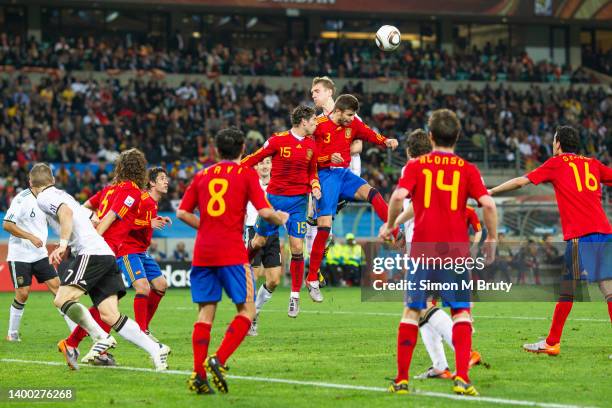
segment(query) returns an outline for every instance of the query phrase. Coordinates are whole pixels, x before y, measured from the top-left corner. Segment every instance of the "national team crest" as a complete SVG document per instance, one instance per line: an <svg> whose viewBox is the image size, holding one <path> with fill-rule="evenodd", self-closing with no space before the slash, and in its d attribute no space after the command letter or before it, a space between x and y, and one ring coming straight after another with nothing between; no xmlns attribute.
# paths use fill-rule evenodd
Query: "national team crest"
<svg viewBox="0 0 612 408"><path fill-rule="evenodd" d="M346 139L350 139L351 138L351 134L352 130L351 128L347 128L345 131L345 137Z"/></svg>
<svg viewBox="0 0 612 408"><path fill-rule="evenodd" d="M306 154L307 161L308 161L312 158L313 154L313 153L312 149L307 149Z"/></svg>

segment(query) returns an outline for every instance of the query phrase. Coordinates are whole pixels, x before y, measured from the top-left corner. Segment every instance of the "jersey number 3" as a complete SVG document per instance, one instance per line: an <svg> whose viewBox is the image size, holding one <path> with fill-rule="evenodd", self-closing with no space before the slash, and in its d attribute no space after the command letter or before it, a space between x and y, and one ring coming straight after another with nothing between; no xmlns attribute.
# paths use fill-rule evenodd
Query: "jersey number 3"
<svg viewBox="0 0 612 408"><path fill-rule="evenodd" d="M228 179L215 178L210 181L208 185L208 189L210 194L210 199L207 205L207 210L208 214L212 217L216 217L220 216L225 213L226 209L226 204L224 196L228 189Z"/></svg>

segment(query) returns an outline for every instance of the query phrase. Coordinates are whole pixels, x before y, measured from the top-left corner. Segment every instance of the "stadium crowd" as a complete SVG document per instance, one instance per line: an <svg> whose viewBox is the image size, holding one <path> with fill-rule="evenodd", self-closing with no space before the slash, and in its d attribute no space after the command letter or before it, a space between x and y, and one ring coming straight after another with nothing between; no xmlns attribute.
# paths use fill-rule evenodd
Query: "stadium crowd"
<svg viewBox="0 0 612 408"><path fill-rule="evenodd" d="M324 74L333 77L373 78L378 77L402 77L433 80L502 80L536 82L572 82L577 83L592 82L596 80L581 70L555 64L548 61L535 61L525 52L510 56L507 47L501 44L494 47L488 43L481 49L474 47L464 52L452 54L432 47L414 48L407 41L398 52L386 53L373 47L371 41L341 41L319 40L298 46L288 45L277 48L248 48L230 47L220 44L207 44L204 40L182 41L169 49L158 44L138 43L124 38L102 39L91 37L67 38L61 37L55 42L39 42L32 39L26 40L17 35L9 36L5 33L0 35L0 66L11 66L17 68L56 68L68 71L77 70L111 71L144 70L156 69L169 73L293 76L312 76Z"/></svg>
<svg viewBox="0 0 612 408"><path fill-rule="evenodd" d="M34 85L26 74L2 79L0 85L0 209L5 209L16 188L25 185L28 165L35 161L58 163L56 174L61 186L83 199L109 180L105 169L122 150L136 145L144 151L150 163L163 163L172 167L171 177L179 181L169 195L170 200L177 203L192 173L215 161L210 141L217 130L231 125L241 127L247 135L249 152L263 144L269 134L289 128L288 113L297 104L310 102L309 89L301 89L295 84L283 90L272 90L261 80L250 81L240 76L234 83L215 80L208 85L203 82L185 83L175 90L161 81L132 80L122 85L112 77L103 81L80 80L73 76L43 78L40 84ZM405 132L423 126L430 111L443 106L453 106L463 123L464 135L460 151L470 159L479 160L486 148L490 162L502 166L514 165L517 152L528 162L542 162L551 155L550 145L555 127L560 124L574 124L580 126L584 151L610 164L612 100L602 89L556 91L534 87L524 93L503 85L478 91L470 86L460 87L454 95L445 95L429 86L409 81L392 94L364 94L361 83L350 83L339 91L357 94L362 103L360 113L365 120L384 134L402 140ZM396 173L397 169L390 168L384 151L366 144L362 153L364 177L385 195L391 192L394 182L388 175ZM71 163L100 163L100 171L78 171Z"/></svg>

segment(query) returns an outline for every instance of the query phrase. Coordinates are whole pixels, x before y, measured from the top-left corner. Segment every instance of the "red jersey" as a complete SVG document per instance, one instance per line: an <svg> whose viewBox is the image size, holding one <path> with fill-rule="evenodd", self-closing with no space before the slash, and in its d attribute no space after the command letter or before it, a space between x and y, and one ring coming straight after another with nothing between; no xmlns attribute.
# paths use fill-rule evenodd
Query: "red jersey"
<svg viewBox="0 0 612 408"><path fill-rule="evenodd" d="M612 169L602 164L598 160L570 153L564 153L551 158L534 170L525 176L535 185L545 182L550 182L554 188L559 210L563 233L565 240L581 237L593 233L612 233L612 228L603 209L601 184L612 185Z"/></svg>
<svg viewBox="0 0 612 408"><path fill-rule="evenodd" d="M292 196L310 193L313 187L320 187L317 172L316 145L313 139L309 137L299 137L288 131L273 134L259 150L243 159L241 164L251 167L258 163L268 156L272 156L272 165L270 181L266 192L276 195Z"/></svg>
<svg viewBox="0 0 612 408"><path fill-rule="evenodd" d="M113 211L119 219L114 221L102 236L117 256L119 248L122 243L126 238L130 230L134 228L134 224L140 203L141 191L136 184L130 181L126 181L115 185L110 185L106 187L99 193L93 196L90 200L93 206L98 208L97 215L101 220L109 211Z"/></svg>
<svg viewBox="0 0 612 408"><path fill-rule="evenodd" d="M480 232L482 229L480 221L476 212L474 208L469 206L466 206L466 213L468 224L468 226L471 226L475 233L476 232Z"/></svg>
<svg viewBox="0 0 612 408"><path fill-rule="evenodd" d="M110 195L112 194L116 186L112 184L109 184L88 199L92 207L96 212L97 216L101 219L103 214L106 214L108 209Z"/></svg>
<svg viewBox="0 0 612 408"><path fill-rule="evenodd" d="M398 187L407 189L412 197L415 224L412 243L432 243L436 242L457 243L469 243L469 235L466 226L468 222L466 208L466 203L469 197L476 199L488 194L478 169L472 164L452 153L435 151L409 161L402 171L401 177L398 183Z"/></svg>
<svg viewBox="0 0 612 408"><path fill-rule="evenodd" d="M252 168L229 161L222 161L197 173L188 187L178 209L192 212L197 208L200 214L200 223L195 243L192 265L197 266L223 266L244 264L248 263L247 253L243 237L243 228L247 205L249 200L257 210L272 207L265 197L264 193L259 183L258 175Z"/></svg>
<svg viewBox="0 0 612 408"><path fill-rule="evenodd" d="M153 229L151 226L151 220L157 217L158 204L147 191L142 193L137 215L134 221L134 228L128 234L126 238L122 243L117 254L118 257L130 254L142 253L147 251L150 245L153 233Z"/></svg>
<svg viewBox="0 0 612 408"><path fill-rule="evenodd" d="M384 145L387 138L377 133L366 125L358 118L354 118L350 125L346 127L335 124L328 116L321 116L316 119L318 124L313 136L316 142L317 152L317 159L319 168L334 167L349 167L351 158L350 153L350 145L354 139L360 139L371 142L378 145ZM334 153L340 153L344 161L339 164L331 164L331 155Z"/></svg>

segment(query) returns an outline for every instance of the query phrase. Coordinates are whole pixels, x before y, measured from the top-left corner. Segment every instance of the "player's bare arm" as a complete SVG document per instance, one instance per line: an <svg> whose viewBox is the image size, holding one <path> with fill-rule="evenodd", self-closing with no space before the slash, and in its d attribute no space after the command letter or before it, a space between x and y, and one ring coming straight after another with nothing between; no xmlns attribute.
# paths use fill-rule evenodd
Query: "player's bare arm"
<svg viewBox="0 0 612 408"><path fill-rule="evenodd" d="M117 216L113 211L109 211L103 218L99 223L96 229L99 235L103 235L118 217Z"/></svg>
<svg viewBox="0 0 612 408"><path fill-rule="evenodd" d="M198 229L200 224L200 218L196 215L192 213L185 210L179 209L178 209L176 213L178 219L182 220L184 222L191 227L195 229Z"/></svg>
<svg viewBox="0 0 612 408"><path fill-rule="evenodd" d="M387 223L385 223L381 229L380 233L380 237L384 239L392 239L392 232L394 228L388 226L395 226L397 219L402 212L404 199L408 196L408 190L400 187L401 188L396 189L392 195L389 202L388 217Z"/></svg>
<svg viewBox="0 0 612 408"><path fill-rule="evenodd" d="M10 234L18 238L25 239L29 240L37 249L43 246L43 242L39 238L17 226L14 222L4 221L3 224L3 229Z"/></svg>
<svg viewBox="0 0 612 408"><path fill-rule="evenodd" d="M412 203L410 203L402 212L397 218L395 221L395 223L394 227L398 227L400 225L405 223L410 220L414 217L414 209Z"/></svg>
<svg viewBox="0 0 612 408"><path fill-rule="evenodd" d="M361 154L361 153L363 149L363 143L361 140L357 139L355 141L354 139L350 146L350 154L353 155L357 154Z"/></svg>
<svg viewBox="0 0 612 408"><path fill-rule="evenodd" d="M289 213L282 211L274 210L270 208L264 208L258 211L259 216L266 220L266 221L276 225L284 225L287 221L289 217Z"/></svg>
<svg viewBox="0 0 612 408"><path fill-rule="evenodd" d="M66 205L60 205L57 211L60 227L60 245L50 254L49 259L52 264L59 265L67 249L69 239L72 233L73 227L73 211Z"/></svg>
<svg viewBox="0 0 612 408"><path fill-rule="evenodd" d="M483 209L483 214L484 222L488 232L488 234L483 247L483 253L485 257L485 263L490 264L494 261L497 238L497 212L495 203L492 197L488 195L484 195L477 200Z"/></svg>
<svg viewBox="0 0 612 408"><path fill-rule="evenodd" d="M489 193L492 195L496 195L504 192L516 190L521 188L530 183L530 181L527 177L521 176L510 180L490 190Z"/></svg>

